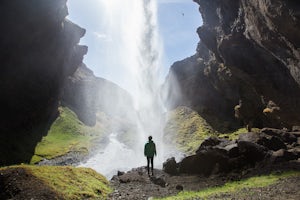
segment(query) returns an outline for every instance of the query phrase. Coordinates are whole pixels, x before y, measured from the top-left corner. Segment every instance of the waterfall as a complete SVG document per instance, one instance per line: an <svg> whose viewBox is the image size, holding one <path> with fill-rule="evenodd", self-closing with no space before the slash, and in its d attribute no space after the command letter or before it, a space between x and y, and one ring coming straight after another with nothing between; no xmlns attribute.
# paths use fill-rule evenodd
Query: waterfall
<svg viewBox="0 0 300 200"><path fill-rule="evenodd" d="M103 14L101 23L105 23L105 35L109 36L110 41L102 47L108 51L107 56L103 57L106 63L116 64L120 65L120 71L125 84L123 87L129 89L133 99L136 115L135 119L137 130L135 137L136 144L131 147L126 146L116 139L119 133L112 133L109 138L109 142L103 151L99 152L85 163L83 166L90 167L110 178L118 170L128 170L132 168L146 165L146 160L143 154L144 143L148 141L148 135L152 135L154 142L156 143L158 156L154 159L155 167L161 168L163 161L170 155L165 153L165 146L163 142L163 134L164 120L163 116L165 109L160 98L160 74L162 54L162 44L160 40L157 22L157 4L156 0L98 0L103 10L99 11Z"/></svg>

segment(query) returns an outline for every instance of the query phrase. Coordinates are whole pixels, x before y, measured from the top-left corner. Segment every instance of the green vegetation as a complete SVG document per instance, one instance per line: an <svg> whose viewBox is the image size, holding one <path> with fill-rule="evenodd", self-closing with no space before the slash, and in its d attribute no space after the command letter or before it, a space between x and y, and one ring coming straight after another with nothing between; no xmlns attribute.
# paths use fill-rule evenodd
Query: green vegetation
<svg viewBox="0 0 300 200"><path fill-rule="evenodd" d="M173 141L180 151L181 150L187 154L191 154L195 152L202 142L207 138L211 136L216 136L217 134L209 124L196 112L187 107L179 107L168 114L168 120L164 131L165 133L165 139L168 141ZM174 140L175 137L175 142Z"/></svg>
<svg viewBox="0 0 300 200"><path fill-rule="evenodd" d="M233 132L221 133L217 136L221 138L226 138L230 140L234 140L238 139L239 135L243 133L247 133L248 132L246 128L241 128ZM256 128L252 128L252 132L259 132L260 129Z"/></svg>
<svg viewBox="0 0 300 200"><path fill-rule="evenodd" d="M73 151L82 153L87 154L93 141L100 138L104 135L105 129L102 125L98 123L93 127L89 127L85 125L81 122L73 111L66 107L60 107L59 110L60 114L59 116L52 125L48 133L36 147L35 151L35 155L31 158L31 165L40 161L44 158L51 159L58 156L64 155L69 152Z"/></svg>
<svg viewBox="0 0 300 200"><path fill-rule="evenodd" d="M111 188L109 187L109 183L104 176L97 173L93 170L88 168L63 167L53 166L38 166L22 165L20 166L16 166L1 168L0 169L1 170L9 168L22 168L26 170L30 174L31 174L44 182L46 186L51 188L59 195L65 199L72 199L76 200L85 199L105 199L107 195L111 192Z"/></svg>
<svg viewBox="0 0 300 200"><path fill-rule="evenodd" d="M188 155L194 154L199 147L202 142L209 137L214 136L231 140L236 140L240 134L248 132L246 128L241 128L233 132L229 132L221 133L216 131L210 126L208 122L195 111L187 107L182 106L175 109L169 112L167 122L164 130L165 136L165 140L173 142L173 145L177 146L178 149ZM253 128L252 132L259 132L259 129Z"/></svg>
<svg viewBox="0 0 300 200"><path fill-rule="evenodd" d="M293 171L292 172L288 172L281 174L274 174L262 176L253 177L245 180L233 182L226 183L225 185L216 187L208 188L200 191L194 192L196 191L184 191L179 193L178 195L165 198L161 198L161 199L166 200L186 200L199 198L203 198L205 199L211 197L209 196L219 195L223 193L231 193L240 192L243 190L241 189L250 188L254 188L265 187L276 183L279 179L286 178L294 176L300 176L300 172L298 170L297 172Z"/></svg>

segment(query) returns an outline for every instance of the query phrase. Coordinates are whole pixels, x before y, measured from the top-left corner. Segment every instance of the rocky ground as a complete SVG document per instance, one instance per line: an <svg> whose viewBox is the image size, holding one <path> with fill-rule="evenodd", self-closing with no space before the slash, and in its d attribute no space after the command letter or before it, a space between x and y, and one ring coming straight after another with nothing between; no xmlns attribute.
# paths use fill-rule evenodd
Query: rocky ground
<svg viewBox="0 0 300 200"><path fill-rule="evenodd" d="M263 168L258 167L246 170L241 173L235 173L214 175L210 176L192 175L183 174L175 176L172 176L160 170L156 169L154 172L154 176L148 176L147 172L145 167L136 168L126 173L120 173L112 178L111 185L114 189L114 192L108 198L112 200L117 199L139 200L146 199L153 197L163 197L175 195L183 190L188 190L196 191L210 187L220 186L229 181L239 180L257 175L268 174L271 172L280 172L290 170L300 171L300 161L292 161L294 162L289 162L271 166L266 166ZM262 188L246 189L236 193L214 195L209 199L287 199L300 199L300 177L294 177L292 178L288 178L282 179L274 185Z"/></svg>
<svg viewBox="0 0 300 200"><path fill-rule="evenodd" d="M7 200L5 199L24 200L28 200L34 199L38 200L61 199L63 199L41 180L35 177L30 173L23 169L8 169L4 170L1 170L0 177L0 199Z"/></svg>
<svg viewBox="0 0 300 200"><path fill-rule="evenodd" d="M112 178L111 185L113 192L109 195L108 199L112 200L119 199L137 200L148 199L151 197L162 197L174 195L183 190L193 190L195 191L215 186L220 186L229 181L239 180L250 177L263 174L267 174L271 172L280 172L292 170L300 171L300 160L298 160L260 168L260 165L252 169L248 169L240 173L235 173L212 175L207 177L202 175L190 175L184 174L173 176L166 173L161 170L155 169L154 176L148 176L147 172L145 167L136 168L126 173L121 172ZM16 170L8 169L0 172L0 199L20 199L24 200L31 199L63 199L40 180L23 170ZM291 178L285 178L273 185L261 188L245 189L236 193L219 194L211 197L208 199L284 199L300 199L300 177L293 177Z"/></svg>

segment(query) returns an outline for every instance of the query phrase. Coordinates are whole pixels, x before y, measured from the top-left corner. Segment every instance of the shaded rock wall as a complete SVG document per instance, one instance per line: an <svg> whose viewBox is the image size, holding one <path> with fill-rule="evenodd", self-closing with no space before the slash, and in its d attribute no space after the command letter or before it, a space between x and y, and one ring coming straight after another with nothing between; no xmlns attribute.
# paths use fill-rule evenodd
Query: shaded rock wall
<svg viewBox="0 0 300 200"><path fill-rule="evenodd" d="M21 0L4 0L0 2L0 19L1 23L0 42L0 59L1 63L0 84L0 101L1 109L0 132L0 166L10 164L30 161L32 155L36 144L47 131L50 124L57 114L57 109L58 103L65 78L74 73L76 69L81 63L84 55L87 51L87 47L78 45L80 38L85 34L85 30L65 19L68 13L66 5L66 0L29 0L25 1Z"/></svg>
<svg viewBox="0 0 300 200"><path fill-rule="evenodd" d="M234 128L237 122L234 118L234 108L241 100L243 107L242 119L244 123L253 122L255 126L289 127L300 124L300 70L300 46L299 42L300 38L300 15L299 11L300 3L292 0L285 1L279 0L195 0L199 5L203 20L203 25L197 31L201 40L198 46L196 55L179 62L174 63L167 78L167 84L176 81L182 95L174 95L176 89L174 85L169 90L168 102L171 108L181 105L188 105L209 119L213 125L220 129L227 129Z"/></svg>

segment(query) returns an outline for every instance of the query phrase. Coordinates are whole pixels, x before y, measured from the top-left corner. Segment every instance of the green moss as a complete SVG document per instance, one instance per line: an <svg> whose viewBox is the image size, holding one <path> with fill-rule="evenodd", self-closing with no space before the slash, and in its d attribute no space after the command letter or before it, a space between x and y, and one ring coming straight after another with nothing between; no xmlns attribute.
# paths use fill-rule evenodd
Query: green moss
<svg viewBox="0 0 300 200"><path fill-rule="evenodd" d="M239 135L245 133L247 133L248 132L246 128L241 128L233 132L220 133L218 136L218 137L225 138L226 138L230 140L234 140L238 139ZM260 129L256 128L254 128L253 127L252 132L259 132Z"/></svg>
<svg viewBox="0 0 300 200"><path fill-rule="evenodd" d="M191 154L195 152L200 145L205 139L209 137L218 134L212 128L197 112L190 109L186 107L179 107L172 111L168 115L168 120L164 129L165 135L165 140L173 142L178 148L180 150L187 154Z"/></svg>
<svg viewBox="0 0 300 200"><path fill-rule="evenodd" d="M97 124L93 127L89 127L85 125L81 122L73 111L66 107L60 107L59 110L60 114L58 118L54 122L51 127L48 133L36 147L35 151L35 155L31 158L31 165L40 161L44 158L49 159L59 156L64 155L69 152L74 151L83 153L87 153L93 141L102 136L105 131L101 124Z"/></svg>
<svg viewBox="0 0 300 200"><path fill-rule="evenodd" d="M76 200L85 199L106 199L107 195L111 192L111 188L109 187L109 183L104 176L99 174L93 170L88 168L79 168L71 167L63 166L65 167L51 166L38 166L23 165L19 166L12 166L18 168L22 168L34 176L41 180L48 186L65 199L72 199ZM0 170L8 168L0 168Z"/></svg>
<svg viewBox="0 0 300 200"><path fill-rule="evenodd" d="M287 172L282 174L278 174L274 175L274 174L263 176L253 177L245 180L233 182L226 183L225 185L216 187L208 188L200 191L194 192L196 191L184 191L179 193L178 195L165 198L161 198L161 199L166 200L185 200L203 198L205 199L211 196L223 194L221 193L233 193L241 191L242 189L249 188L254 188L265 187L276 183L279 179L284 178L286 178L294 176L300 176L300 171L296 172L292 171L293 172Z"/></svg>

